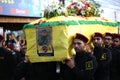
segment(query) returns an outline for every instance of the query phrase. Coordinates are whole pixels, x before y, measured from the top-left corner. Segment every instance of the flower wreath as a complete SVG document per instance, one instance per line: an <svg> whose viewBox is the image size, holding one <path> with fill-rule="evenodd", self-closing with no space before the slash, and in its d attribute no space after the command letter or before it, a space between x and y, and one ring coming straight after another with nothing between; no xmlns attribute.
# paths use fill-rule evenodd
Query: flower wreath
<svg viewBox="0 0 120 80"><path fill-rule="evenodd" d="M44 17L49 18L57 16L64 16L62 15L67 16L77 16L75 15L80 16L88 17L93 16L100 16L99 11L99 9L97 9L101 6L93 0L80 0L82 1L74 2L72 0L68 6L62 4L61 2L57 4L55 3L54 3L51 5L49 5L45 8L44 13Z"/></svg>

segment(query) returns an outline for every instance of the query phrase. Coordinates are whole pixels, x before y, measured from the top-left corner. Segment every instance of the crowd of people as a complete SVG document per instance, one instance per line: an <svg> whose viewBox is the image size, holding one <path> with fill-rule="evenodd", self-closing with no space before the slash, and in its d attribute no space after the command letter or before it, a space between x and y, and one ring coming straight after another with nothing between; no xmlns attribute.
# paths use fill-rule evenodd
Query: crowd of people
<svg viewBox="0 0 120 80"><path fill-rule="evenodd" d="M20 36L18 36L15 38L12 34L8 34L6 40L3 39L5 39L1 34L0 37L0 80L120 80L120 34L113 33L107 32L104 34L103 34L99 32L95 32L91 37L90 41L85 35L78 33L76 33L76 35L73 40L73 47L76 52L77 53L70 58L69 59L65 59L64 62L44 62L31 63L25 54L26 52L26 41L21 40ZM60 69L60 71L57 70Z"/></svg>

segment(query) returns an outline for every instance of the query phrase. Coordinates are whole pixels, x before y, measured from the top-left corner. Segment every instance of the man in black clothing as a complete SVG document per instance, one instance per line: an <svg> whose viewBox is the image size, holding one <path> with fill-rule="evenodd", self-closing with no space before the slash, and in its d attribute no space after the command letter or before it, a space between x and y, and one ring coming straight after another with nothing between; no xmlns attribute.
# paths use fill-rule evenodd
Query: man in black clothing
<svg viewBox="0 0 120 80"><path fill-rule="evenodd" d="M111 36L109 32L109 36L107 33L105 36L105 38L109 38L108 37L112 39L110 40L104 40L109 42L112 41L113 41L113 46L109 47L108 49L111 51L112 55L112 60L110 66L110 80L120 80L120 56L119 43L119 38L120 36L117 34L111 34ZM106 45L106 44L105 43L105 45Z"/></svg>
<svg viewBox="0 0 120 80"><path fill-rule="evenodd" d="M16 62L14 56L13 57L12 52L8 51L6 48L2 47L3 41L4 39L2 35L0 35L0 80L14 80L14 77L15 65Z"/></svg>
<svg viewBox="0 0 120 80"><path fill-rule="evenodd" d="M110 75L109 74L110 70L109 65L110 67L110 62L112 58L110 50L107 49L103 47L103 35L101 33L97 32L93 34L95 35L92 36L92 40L94 47L94 52L93 52L96 58L98 63L98 67L95 73L95 80L109 80Z"/></svg>
<svg viewBox="0 0 120 80"><path fill-rule="evenodd" d="M64 80L94 80L94 73L97 67L97 62L95 56L85 50L86 46L87 41L88 43L88 37L87 39L84 35L77 33L76 36L73 41L73 46L76 52L76 55L75 56L71 58L66 60L66 68L63 69L65 69L64 72L63 77L64 75Z"/></svg>

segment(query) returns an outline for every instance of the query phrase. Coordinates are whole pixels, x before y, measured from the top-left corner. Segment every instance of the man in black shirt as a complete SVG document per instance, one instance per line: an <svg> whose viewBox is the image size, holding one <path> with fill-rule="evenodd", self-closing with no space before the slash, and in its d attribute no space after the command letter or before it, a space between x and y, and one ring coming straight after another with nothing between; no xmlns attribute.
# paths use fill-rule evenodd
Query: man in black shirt
<svg viewBox="0 0 120 80"><path fill-rule="evenodd" d="M97 60L98 64L97 71L96 69L95 76L95 80L109 80L110 74L109 76L110 69L111 68L109 68L112 57L110 50L103 47L103 35L101 33L97 32L93 34L95 35L92 36L92 41L94 46L94 50L93 54L94 54Z"/></svg>
<svg viewBox="0 0 120 80"><path fill-rule="evenodd" d="M64 80L94 80L94 73L97 67L97 62L95 56L85 50L87 42L88 42L88 38L81 34L77 33L76 36L73 41L73 46L76 52L76 53L75 57L73 57L69 59L66 60L66 66L67 66L64 71Z"/></svg>

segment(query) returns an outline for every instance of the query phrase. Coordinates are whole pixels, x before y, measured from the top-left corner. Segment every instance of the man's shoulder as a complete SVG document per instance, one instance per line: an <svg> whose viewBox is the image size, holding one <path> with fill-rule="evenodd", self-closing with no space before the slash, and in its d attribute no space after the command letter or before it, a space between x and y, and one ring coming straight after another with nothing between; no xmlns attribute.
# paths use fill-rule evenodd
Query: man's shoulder
<svg viewBox="0 0 120 80"><path fill-rule="evenodd" d="M111 52L111 50L107 48L104 47L103 50L105 52Z"/></svg>
<svg viewBox="0 0 120 80"><path fill-rule="evenodd" d="M7 54L10 55L8 54L12 55L12 51L9 50L5 48L2 48L2 52L7 55Z"/></svg>
<svg viewBox="0 0 120 80"><path fill-rule="evenodd" d="M85 56L91 59L95 59L95 57L92 53L88 52L86 52Z"/></svg>

